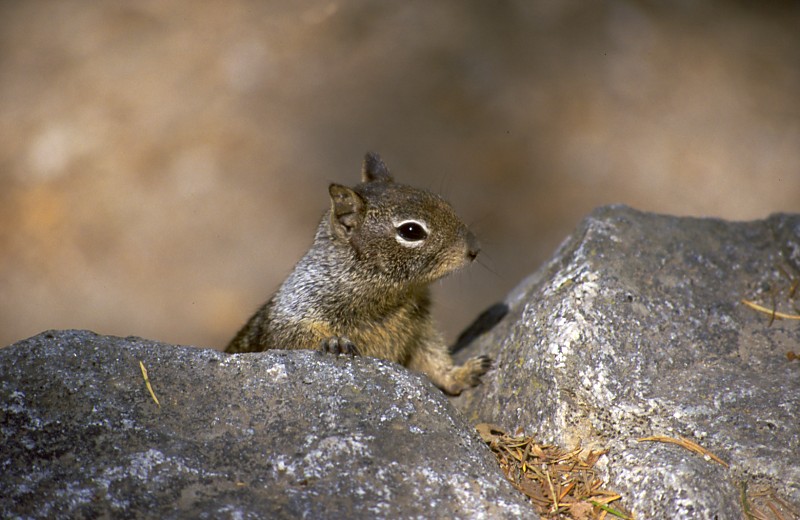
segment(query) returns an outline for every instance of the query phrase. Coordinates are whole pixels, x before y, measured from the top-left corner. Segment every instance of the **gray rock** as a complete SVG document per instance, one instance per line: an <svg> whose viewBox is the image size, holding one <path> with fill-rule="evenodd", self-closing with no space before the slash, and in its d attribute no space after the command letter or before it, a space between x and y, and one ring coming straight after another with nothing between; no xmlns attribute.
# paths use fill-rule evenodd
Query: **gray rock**
<svg viewBox="0 0 800 520"><path fill-rule="evenodd" d="M446 398L423 377L381 360L336 358L307 351L276 351L232 357L212 350L173 346L136 338L121 339L80 331L51 331L0 350L0 517L50 518L101 517L197 518L527 518L534 516L521 494L512 489L499 470L492 454ZM138 362L143 361L161 408L156 405L147 390Z"/></svg>
<svg viewBox="0 0 800 520"><path fill-rule="evenodd" d="M0 351L0 517L73 517L126 516L228 518L536 518L522 497L504 480L491 454L443 395L424 378L386 361L278 351L231 357L219 352L71 331L45 333ZM497 367L480 387L454 400L472 422L488 421L568 447L609 448L597 467L640 518L742 518L742 487L765 488L800 508L800 362L787 360L786 351L800 351L800 323L770 319L739 303L744 297L792 313L800 294L789 295L793 280L800 279L800 216L777 215L760 222L741 223L658 216L620 207L598 209L566 240L552 260L486 314L459 340L459 359L485 352L495 357ZM635 440L648 435L689 438L730 464L729 468L672 444ZM161 407L151 399L138 366L145 363Z"/></svg>
<svg viewBox="0 0 800 520"><path fill-rule="evenodd" d="M601 459L610 488L622 493L639 518L742 518L741 483L769 487L800 510L800 362L787 360L787 351L800 351L800 322L776 321L739 303L745 297L771 306L772 294L785 312L794 313L800 294L790 298L791 278L800 278L800 216L776 215L759 222L734 223L711 219L679 218L642 213L622 206L596 210L562 245L554 258L512 292L487 320L496 322L498 309L508 313L495 327L474 339L457 357L486 353L496 358L497 369L488 375L484 385L454 401L472 421L494 422L512 431L517 428L563 446L609 447L609 455ZM730 464L730 469L673 444L635 441L649 435L686 436Z"/></svg>

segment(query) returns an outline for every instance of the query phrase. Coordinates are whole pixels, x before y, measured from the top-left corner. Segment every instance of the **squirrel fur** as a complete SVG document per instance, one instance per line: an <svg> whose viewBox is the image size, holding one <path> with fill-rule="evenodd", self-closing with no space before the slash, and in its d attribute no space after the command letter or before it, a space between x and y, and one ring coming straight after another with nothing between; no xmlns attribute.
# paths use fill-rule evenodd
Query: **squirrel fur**
<svg viewBox="0 0 800 520"><path fill-rule="evenodd" d="M477 240L443 198L429 192L396 183L378 154L368 153L364 159L361 183L352 188L336 184L329 186L331 207L320 222L312 246L273 296L246 323L225 349L228 353L255 352L270 349L317 349L324 352L366 355L390 360L422 373L445 392L455 395L480 383L480 378L492 365L487 356L472 357L464 365L456 366L440 333L435 329L431 316L430 283L472 262L480 251Z"/></svg>

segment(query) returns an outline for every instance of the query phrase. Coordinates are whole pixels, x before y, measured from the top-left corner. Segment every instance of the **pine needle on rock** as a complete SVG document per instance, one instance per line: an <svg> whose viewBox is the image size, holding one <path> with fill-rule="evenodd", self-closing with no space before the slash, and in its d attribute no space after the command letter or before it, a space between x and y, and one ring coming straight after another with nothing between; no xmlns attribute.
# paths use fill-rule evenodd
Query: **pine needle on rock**
<svg viewBox="0 0 800 520"><path fill-rule="evenodd" d="M595 473L594 466L605 451L590 451L585 455L580 448L565 450L556 446L537 443L533 437L510 435L497 426L484 423L476 425L476 429L495 455L504 473L510 482L530 499L540 516L549 519L582 520L601 520L611 515L622 520L634 520L633 515L621 508L608 505L622 498L617 493L604 489L602 481Z"/></svg>

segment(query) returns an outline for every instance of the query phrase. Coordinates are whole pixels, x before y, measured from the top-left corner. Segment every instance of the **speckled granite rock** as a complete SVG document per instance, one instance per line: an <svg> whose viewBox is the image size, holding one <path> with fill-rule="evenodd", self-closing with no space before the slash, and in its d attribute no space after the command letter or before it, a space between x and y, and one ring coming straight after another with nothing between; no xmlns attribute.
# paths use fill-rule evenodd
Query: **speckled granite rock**
<svg viewBox="0 0 800 520"><path fill-rule="evenodd" d="M423 378L390 363L372 359L336 359L298 350L231 357L212 351L69 331L45 333L0 351L0 517L151 516L163 517L536 518L501 476L492 457L442 394ZM481 386L454 401L472 421L488 421L570 447L609 448L597 467L639 518L739 519L743 516L742 489L767 490L800 510L800 362L787 359L787 352L800 350L800 322L776 321L741 304L743 297L794 314L800 294L789 295L800 276L800 216L777 215L763 221L742 223L651 215L620 206L598 209L566 240L552 260L482 318L486 333L475 327L457 357L489 352L498 364ZM672 444L635 440L648 435L689 438L729 463L729 468ZM137 362L145 363L162 408L149 397Z"/></svg>
<svg viewBox="0 0 800 520"><path fill-rule="evenodd" d="M280 352L232 356L209 350L167 345L136 338L121 339L82 331L50 331L0 350L0 517L52 518L101 517L202 518L514 518L534 516L525 500L504 480L491 453L445 398L427 380L396 365L373 359L339 359L308 351ZM143 361L161 407L156 406L147 389L138 363Z"/></svg>
<svg viewBox="0 0 800 520"><path fill-rule="evenodd" d="M622 206L597 209L562 245L552 260L520 285L494 312L505 307L508 313L494 328L473 340L457 357L486 353L496 358L498 368L487 376L484 385L454 401L472 421L494 422L510 430L520 427L530 433L565 446L608 447L611 451L602 461L611 488L623 494L639 518L742 518L741 483L770 489L800 510L800 362L787 360L787 351L800 352L800 323L777 320L770 325L768 317L739 303L746 297L771 307L773 295L779 309L792 314L800 301L800 293L790 297L792 282L800 278L800 215L776 215L759 222L735 223L709 219L679 218L642 213ZM649 435L686 436L729 463L730 469L671 444L636 441Z"/></svg>

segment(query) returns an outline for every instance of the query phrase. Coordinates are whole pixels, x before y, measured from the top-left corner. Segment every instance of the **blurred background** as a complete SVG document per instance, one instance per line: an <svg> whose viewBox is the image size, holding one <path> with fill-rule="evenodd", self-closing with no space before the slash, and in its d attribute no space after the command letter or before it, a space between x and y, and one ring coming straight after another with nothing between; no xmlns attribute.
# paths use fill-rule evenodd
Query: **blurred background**
<svg viewBox="0 0 800 520"><path fill-rule="evenodd" d="M436 285L437 319L450 342L480 311L499 299L545 260L588 212L600 205L621 202L646 211L741 220L762 218L777 211L800 213L800 3L782 2L520 0L493 2L458 0L389 2L378 0L327 1L197 0L94 1L0 1L0 346L51 328L87 328L102 333L221 348L251 314L273 292L309 246L318 220L328 206L327 183L356 184L364 152L379 151L399 181L442 193L479 236L484 247L480 263Z"/></svg>

